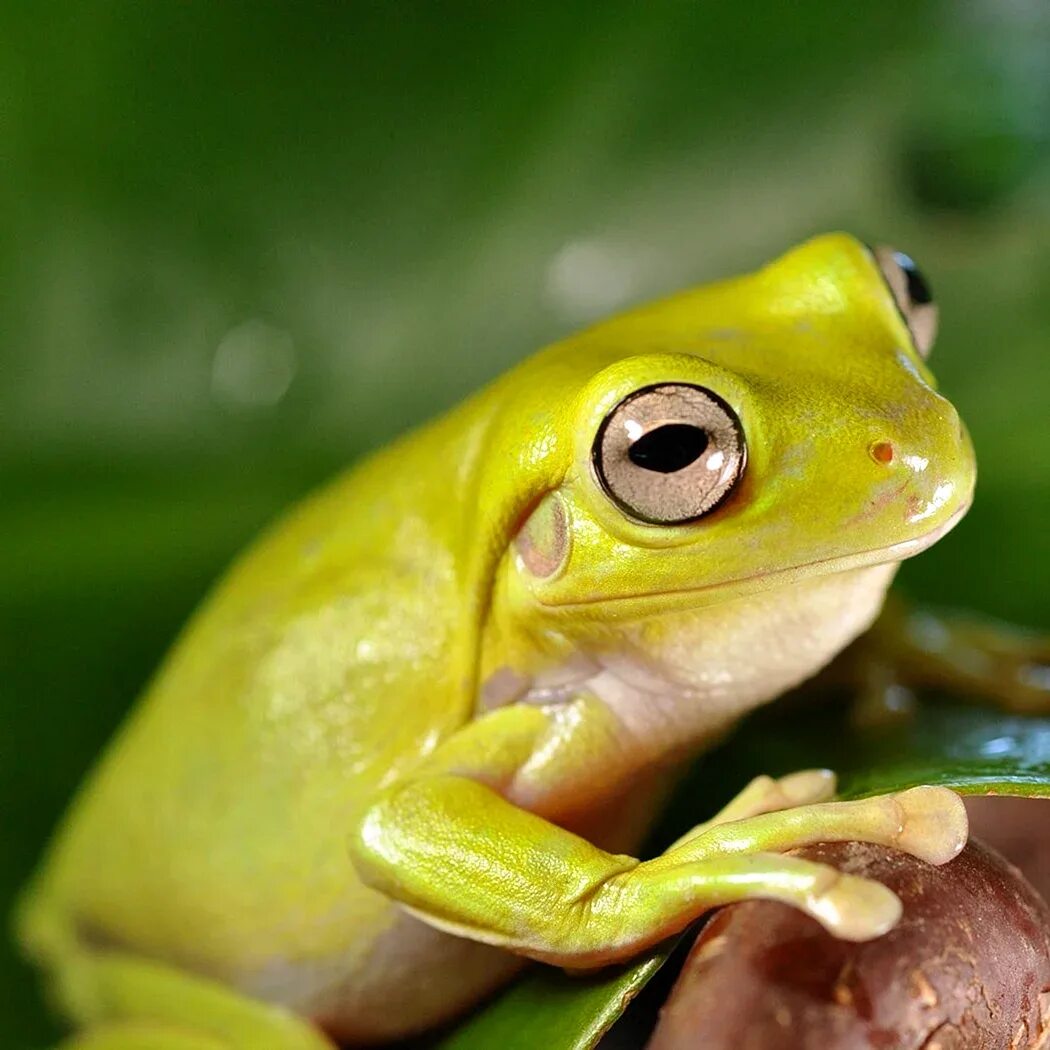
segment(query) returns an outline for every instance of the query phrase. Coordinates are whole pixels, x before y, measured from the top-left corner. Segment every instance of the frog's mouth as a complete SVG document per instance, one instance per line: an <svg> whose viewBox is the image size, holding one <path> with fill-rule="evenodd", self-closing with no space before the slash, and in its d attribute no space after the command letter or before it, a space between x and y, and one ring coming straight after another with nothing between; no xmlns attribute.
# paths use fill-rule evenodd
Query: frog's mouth
<svg viewBox="0 0 1050 1050"><path fill-rule="evenodd" d="M734 596L773 588L777 586L820 575L829 575L905 560L918 555L936 543L955 527L970 508L973 499L968 499L942 524L920 536L885 546L845 555L799 563L795 565L696 587L634 593L630 595L597 597L563 603L544 603L553 608L566 609L603 604L623 604L647 600L683 598L695 601L698 595L714 596L723 591L733 589Z"/></svg>

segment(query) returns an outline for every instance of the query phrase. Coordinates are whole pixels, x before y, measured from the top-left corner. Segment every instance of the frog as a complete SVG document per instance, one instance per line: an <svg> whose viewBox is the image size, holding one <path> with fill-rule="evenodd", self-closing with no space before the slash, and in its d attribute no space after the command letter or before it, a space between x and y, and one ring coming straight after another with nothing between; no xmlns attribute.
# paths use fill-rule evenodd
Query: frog
<svg viewBox="0 0 1050 1050"><path fill-rule="evenodd" d="M975 458L969 434L927 367L937 318L929 286L909 255L837 232L813 237L753 272L688 289L597 323L530 356L454 409L368 456L294 508L241 555L199 608L75 798L16 911L17 936L73 1030L66 1050L306 1050L389 1043L451 1023L533 962L585 971L631 960L725 903L763 897L801 909L840 939L874 939L895 925L902 906L886 886L790 854L812 841L856 840L887 845L937 865L950 861L967 841L966 813L956 793L931 785L854 801L837 800L834 774L820 768L758 779L665 850L642 860L640 847L681 771L752 711L806 681L864 637L879 637L879 654L908 650L912 671L937 664L896 616L888 629L878 617L898 565L942 538L967 513L975 486Z"/></svg>

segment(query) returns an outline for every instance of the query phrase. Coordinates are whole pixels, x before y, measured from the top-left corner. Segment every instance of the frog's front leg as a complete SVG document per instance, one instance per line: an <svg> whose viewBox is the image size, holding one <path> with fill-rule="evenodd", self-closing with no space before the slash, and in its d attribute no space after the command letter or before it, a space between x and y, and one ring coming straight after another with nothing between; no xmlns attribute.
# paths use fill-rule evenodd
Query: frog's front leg
<svg viewBox="0 0 1050 1050"><path fill-rule="evenodd" d="M844 654L840 670L859 691L866 712L895 711L902 699L910 704L910 690L932 689L991 704L1014 714L1050 714L1050 637L973 615L912 607L896 596L888 602L874 627Z"/></svg>
<svg viewBox="0 0 1050 1050"><path fill-rule="evenodd" d="M818 803L771 812L765 791L738 809L759 815L708 823L650 862L607 852L519 804L530 799L535 810L555 814L560 793L586 783L609 786L630 773L631 749L599 702L585 698L567 706L571 714L513 707L479 720L449 740L417 774L386 789L371 806L353 835L352 856L362 878L434 926L544 961L571 967L591 967L623 960L679 930L711 907L747 898L772 898L798 906L840 937L863 940L886 932L899 918L899 900L881 885L780 853L815 841L860 840L893 846L935 863L946 862L960 850L966 838L966 817L957 795L931 787L853 803ZM808 789L821 798L829 783L825 778Z"/></svg>

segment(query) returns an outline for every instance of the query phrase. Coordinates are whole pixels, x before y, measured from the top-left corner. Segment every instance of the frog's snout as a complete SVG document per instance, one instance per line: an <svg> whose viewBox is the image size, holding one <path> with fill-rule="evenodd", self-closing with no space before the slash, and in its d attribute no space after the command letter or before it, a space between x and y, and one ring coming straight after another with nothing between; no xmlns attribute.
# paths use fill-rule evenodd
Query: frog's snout
<svg viewBox="0 0 1050 1050"><path fill-rule="evenodd" d="M935 422L927 418L925 425L916 429L916 440L887 434L874 438L866 447L867 456L885 475L885 487L871 508L895 506L902 512L905 524L922 534L958 520L971 502L975 479L975 466L972 445L967 431L954 407L946 403Z"/></svg>

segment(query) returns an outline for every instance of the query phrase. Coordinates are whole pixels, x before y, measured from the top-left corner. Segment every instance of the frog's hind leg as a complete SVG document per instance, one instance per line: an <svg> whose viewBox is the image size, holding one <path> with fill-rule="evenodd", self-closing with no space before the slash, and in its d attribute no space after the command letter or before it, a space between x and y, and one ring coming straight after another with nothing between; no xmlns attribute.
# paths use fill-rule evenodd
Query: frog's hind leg
<svg viewBox="0 0 1050 1050"><path fill-rule="evenodd" d="M927 689L949 693L1013 713L1027 715L1050 715L1050 636L972 615L909 607L897 598L889 602L874 627L845 653L837 673L858 689L863 702L857 715L864 721L880 721L900 715L902 700L911 703L907 690Z"/></svg>
<svg viewBox="0 0 1050 1050"><path fill-rule="evenodd" d="M86 940L71 913L45 883L37 883L21 901L15 913L15 934L26 954L46 974L51 999L76 1032L61 1050L250 1050L335 1050L335 1044L307 1019L286 1008L246 996L233 987L167 963L141 956L125 948L102 946Z"/></svg>
<svg viewBox="0 0 1050 1050"><path fill-rule="evenodd" d="M82 1035L77 1035L62 1043L57 1050L226 1050L229 1044L210 1037L143 1023L130 1023L108 1026L92 1030Z"/></svg>
<svg viewBox="0 0 1050 1050"><path fill-rule="evenodd" d="M124 952L80 947L59 966L57 992L77 1026L77 1032L60 1050L334 1050L335 1044L304 1019L286 1009L244 996L227 986Z"/></svg>

